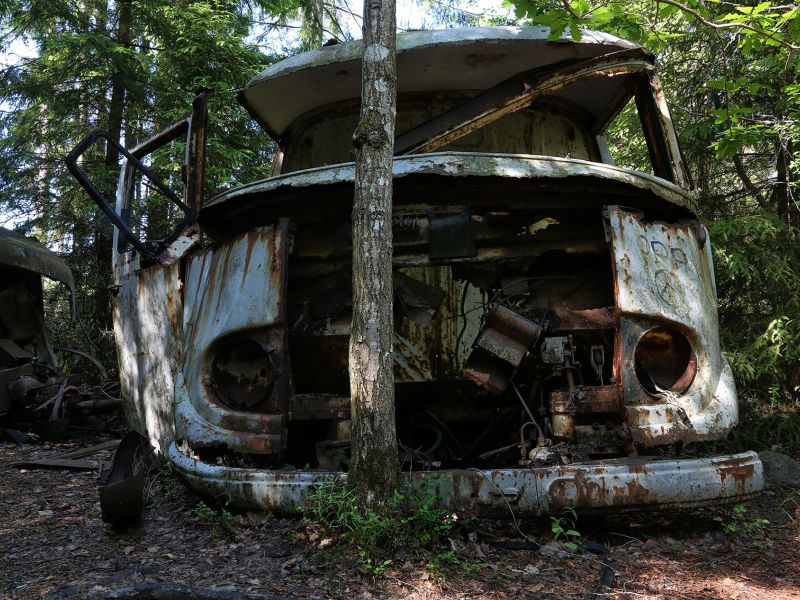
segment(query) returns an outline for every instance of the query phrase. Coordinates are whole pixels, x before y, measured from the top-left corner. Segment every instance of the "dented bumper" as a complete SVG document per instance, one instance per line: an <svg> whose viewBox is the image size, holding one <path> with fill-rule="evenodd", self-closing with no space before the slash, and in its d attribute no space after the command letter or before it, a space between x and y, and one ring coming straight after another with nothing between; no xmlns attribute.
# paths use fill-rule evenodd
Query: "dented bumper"
<svg viewBox="0 0 800 600"><path fill-rule="evenodd" d="M754 496L763 489L763 468L756 452L701 458L675 459L655 459L648 457L609 460L564 466L481 470L474 469L431 472L416 472L405 476L417 486L428 479L444 505L453 510L490 516L507 513L509 506L518 514L543 515L554 513L567 506L586 512L684 508L738 502ZM200 495L242 509L258 508L284 514L298 513L302 506L305 493L314 486L338 478L345 478L345 474L326 471L287 471L235 468L209 464L186 455L173 442L167 454L181 478Z"/></svg>

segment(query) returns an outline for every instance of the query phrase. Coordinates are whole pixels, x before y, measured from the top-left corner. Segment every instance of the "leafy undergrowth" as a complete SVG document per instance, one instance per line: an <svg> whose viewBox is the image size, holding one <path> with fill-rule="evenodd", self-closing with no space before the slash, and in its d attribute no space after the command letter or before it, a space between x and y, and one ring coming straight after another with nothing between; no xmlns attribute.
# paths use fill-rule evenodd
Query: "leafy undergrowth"
<svg viewBox="0 0 800 600"><path fill-rule="evenodd" d="M746 393L739 396L740 415L738 425L722 440L688 445L682 450L686 453L699 456L723 453L732 453L750 450L760 451L771 450L787 454L796 459L800 459L800 404L783 402L779 403L764 402L756 394Z"/></svg>
<svg viewBox="0 0 800 600"><path fill-rule="evenodd" d="M458 516L442 507L433 491L436 483L429 480L426 485L396 492L392 498L376 509L361 507L354 491L337 481L317 486L307 497L304 513L304 522L312 535L324 537L325 545L347 548L357 553L359 569L366 574L381 575L391 566L398 551L417 559L425 559L434 571L444 565L454 564L458 561L454 551L445 545L456 529L464 529L475 521L459 522Z"/></svg>

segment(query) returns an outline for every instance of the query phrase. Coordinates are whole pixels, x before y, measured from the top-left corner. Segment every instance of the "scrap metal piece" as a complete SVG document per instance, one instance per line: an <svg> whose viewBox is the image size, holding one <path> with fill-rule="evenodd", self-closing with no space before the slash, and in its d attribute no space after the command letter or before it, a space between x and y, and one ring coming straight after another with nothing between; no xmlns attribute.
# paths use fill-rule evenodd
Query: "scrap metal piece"
<svg viewBox="0 0 800 600"><path fill-rule="evenodd" d="M99 489L100 501L103 521L107 523L118 524L136 521L140 518L144 507L144 499L143 495L145 478L144 472L141 467L144 460L153 450L145 437L131 430L125 436L120 443L113 460L112 466L104 485Z"/></svg>
<svg viewBox="0 0 800 600"><path fill-rule="evenodd" d="M41 467L50 468L63 468L77 470L96 470L102 465L95 461L79 460L86 457L91 456L101 451L117 448L120 444L120 440L111 440L85 448L82 448L58 455L30 461L24 461L16 462L13 466L20 468L37 468Z"/></svg>
<svg viewBox="0 0 800 600"><path fill-rule="evenodd" d="M696 221L673 223L645 220L636 212L616 206L608 206L615 266L616 310L620 316L621 346L619 372L627 406L626 417L634 441L645 446L720 439L738 422L738 401L731 369L720 348L717 300L710 243L701 244L698 235L700 229ZM665 327L673 328L687 338L694 356L696 373L687 389L666 395L648 390L637 375L636 363L639 342L647 333Z"/></svg>
<svg viewBox="0 0 800 600"><path fill-rule="evenodd" d="M406 316L422 325L427 325L435 315L445 296L444 291L413 278L399 271L394 271L394 289L402 311Z"/></svg>
<svg viewBox="0 0 800 600"><path fill-rule="evenodd" d="M541 329L539 325L500 305L496 305L489 311L484 328L476 341L476 345L482 348L516 367L521 363L530 346L538 339Z"/></svg>
<svg viewBox="0 0 800 600"><path fill-rule="evenodd" d="M493 393L500 394L507 388L516 369L520 365L528 350L538 339L542 327L501 305L496 305L488 312L484 325L475 342L473 350L468 359L464 369L466 377Z"/></svg>

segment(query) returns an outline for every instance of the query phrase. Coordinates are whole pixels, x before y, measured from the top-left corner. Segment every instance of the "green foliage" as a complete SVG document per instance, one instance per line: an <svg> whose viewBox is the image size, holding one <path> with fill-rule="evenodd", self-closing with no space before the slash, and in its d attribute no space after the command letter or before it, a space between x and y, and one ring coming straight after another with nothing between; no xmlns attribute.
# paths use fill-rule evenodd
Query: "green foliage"
<svg viewBox="0 0 800 600"><path fill-rule="evenodd" d="M652 168L644 134L641 127L641 122L636 107L635 101L632 99L611 124L605 132L605 136L614 164L620 166L652 174Z"/></svg>
<svg viewBox="0 0 800 600"><path fill-rule="evenodd" d="M800 296L796 293L800 286L800 233L773 213L759 212L743 217L718 220L707 224L714 244L722 339L740 386L755 386L761 390L762 397L773 405L791 401L792 396L796 396L800 382Z"/></svg>
<svg viewBox="0 0 800 600"><path fill-rule="evenodd" d="M229 533L233 533L233 526L236 520L233 514L223 507L218 510L210 506L201 500L196 505L193 511L196 516L203 521L211 525L210 536L212 543L216 544L219 539L217 525Z"/></svg>
<svg viewBox="0 0 800 600"><path fill-rule="evenodd" d="M577 522L577 515L573 507L564 507L559 516L551 516L551 530L555 541L561 541L564 548L570 551L574 551L582 547L581 534L576 528Z"/></svg>
<svg viewBox="0 0 800 600"><path fill-rule="evenodd" d="M430 561L426 564L426 568L432 571L437 572L441 571L444 566L451 566L456 564L459 562L459 558L456 552L452 550L446 550L435 552Z"/></svg>
<svg viewBox="0 0 800 600"><path fill-rule="evenodd" d="M717 515L713 517L713 521L719 524L726 536L733 538L740 537L750 539L758 535L769 522L767 519L759 518L749 519L746 517L747 509L743 504L737 504L725 515Z"/></svg>
<svg viewBox="0 0 800 600"><path fill-rule="evenodd" d="M378 575L391 565L393 554L399 550L420 554L428 554L436 549L449 536L456 521L455 516L440 505L435 490L436 482L428 480L424 485L402 492L397 492L390 501L376 509L361 507L356 492L337 481L318 485L305 497L304 520L310 525L321 526L327 535L337 535L345 545L356 549L359 567L368 574ZM437 568L455 561L455 555L439 552L433 554L430 563Z"/></svg>
<svg viewBox="0 0 800 600"><path fill-rule="evenodd" d="M217 517L217 512L209 506L203 501L198 501L197 505L195 506L194 511L195 515L200 518L206 520L211 520Z"/></svg>

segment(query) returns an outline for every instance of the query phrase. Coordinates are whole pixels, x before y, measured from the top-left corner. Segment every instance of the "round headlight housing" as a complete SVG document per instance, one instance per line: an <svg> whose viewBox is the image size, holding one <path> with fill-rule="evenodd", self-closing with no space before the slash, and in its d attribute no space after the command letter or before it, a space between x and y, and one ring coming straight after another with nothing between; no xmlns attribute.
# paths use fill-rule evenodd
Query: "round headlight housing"
<svg viewBox="0 0 800 600"><path fill-rule="evenodd" d="M235 338L222 343L214 354L211 366L211 383L217 399L223 404L231 408L242 410L252 409L266 400L273 383L273 367L269 352L257 341L247 338Z"/></svg>
<svg viewBox="0 0 800 600"><path fill-rule="evenodd" d="M685 392L691 385L695 377L697 363L695 353L689 340L679 329L664 326L649 330L639 339L634 352L634 360L636 376L644 389L652 394L665 390L678 394Z"/></svg>

